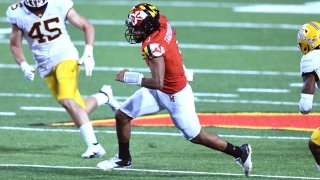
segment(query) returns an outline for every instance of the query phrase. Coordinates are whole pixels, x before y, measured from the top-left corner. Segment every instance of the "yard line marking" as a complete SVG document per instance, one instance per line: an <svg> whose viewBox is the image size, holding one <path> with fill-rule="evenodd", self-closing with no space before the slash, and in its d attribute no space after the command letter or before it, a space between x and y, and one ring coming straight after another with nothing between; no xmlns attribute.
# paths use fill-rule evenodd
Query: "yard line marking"
<svg viewBox="0 0 320 180"><path fill-rule="evenodd" d="M52 95L46 94L38 94L22 93L0 93L0 97L27 97L42 98L47 98L52 97Z"/></svg>
<svg viewBox="0 0 320 180"><path fill-rule="evenodd" d="M233 11L237 12L252 13L269 13L276 14L274 13L289 14L320 14L318 10L320 7L320 2L307 2L303 4L290 4L292 5L285 4L259 4L244 6L237 7L233 7Z"/></svg>
<svg viewBox="0 0 320 180"><path fill-rule="evenodd" d="M227 45L207 44L182 44L184 43L180 44L179 45L180 48L191 49L212 50L234 50L253 51L298 51L296 46L264 46L244 45ZM137 47L140 45L138 44L134 45L124 41L95 41L95 46L102 46L123 47ZM76 40L72 42L76 45L82 46L85 42L83 41L76 41ZM9 43L9 39L0 39L0 43L3 44L7 44ZM23 41L23 44L25 44L25 41Z"/></svg>
<svg viewBox="0 0 320 180"><path fill-rule="evenodd" d="M204 21L200 22L196 21L170 21L170 24L174 27L197 27L197 28L201 27L205 27L226 28L241 28L258 29L262 29L260 28L267 29L282 29L295 30L299 29L302 25L294 24L280 24L260 23L240 22L214 22ZM89 19L90 22L94 25L100 25L119 26L123 26L124 22L121 20L101 19Z"/></svg>
<svg viewBox="0 0 320 180"><path fill-rule="evenodd" d="M14 112L0 112L0 116L16 116L16 113Z"/></svg>
<svg viewBox="0 0 320 180"><path fill-rule="evenodd" d="M289 86L292 87L302 87L303 85L303 83L290 83Z"/></svg>
<svg viewBox="0 0 320 180"><path fill-rule="evenodd" d="M234 94L230 94L210 93L211 94L203 93L195 93L194 98L195 102L206 103L218 103L239 104L263 104L268 105L266 104L273 105L285 105L298 106L298 102L277 101L257 100L245 100L219 99L199 98L202 97L222 97L229 98L238 97L238 95ZM37 94L17 93L0 93L0 97L12 97L41 98L51 98L52 96L48 94ZM125 100L129 97L125 96L115 96L115 99L120 100ZM317 107L320 106L320 103L315 103L314 101L313 106ZM88 95L83 95L83 97L88 97Z"/></svg>
<svg viewBox="0 0 320 180"><path fill-rule="evenodd" d="M170 21L170 24L174 27L195 27L197 28L202 27L223 28L239 28L260 29L279 29L296 30L298 29L302 26L298 24L279 24L261 23L239 22L214 22L204 21L200 22L196 21ZM97 25L108 26L124 26L124 22L123 20L101 19L89 19L90 23L97 26ZM11 28L5 28L4 30L0 29L0 35L10 34L11 32ZM0 18L0 22L6 22L6 18Z"/></svg>
<svg viewBox="0 0 320 180"><path fill-rule="evenodd" d="M49 94L40 94L34 93L36 94L28 93L0 93L0 97L17 97L40 98L50 98L53 96ZM234 94L216 93L206 93L194 92L194 96L197 97L224 97L228 98L239 97L239 95L238 94ZM128 98L129 97L121 96L115 96L115 99L119 99L124 100ZM87 97L90 95L83 95L83 97Z"/></svg>
<svg viewBox="0 0 320 180"><path fill-rule="evenodd" d="M279 140L307 140L310 138L308 137L288 137L282 136L284 137L276 136L255 136L235 135L225 135L219 134L219 136L224 137L246 139L260 139ZM8 130L23 131L42 132L61 132L74 133L78 133L79 131L80 130L70 129L57 129L37 128L30 128L16 127L0 126L0 130ZM146 135L165 136L182 136L181 133L174 133L154 132L136 131L132 131L131 134L138 135ZM104 131L94 130L94 132L99 133L115 134L117 132L115 131Z"/></svg>
<svg viewBox="0 0 320 180"><path fill-rule="evenodd" d="M218 70L212 69L196 69L188 68L191 69L196 74L220 74L239 75L254 75L273 76L300 76L300 72L290 72L270 71L266 71L246 70L232 70L216 69ZM98 66L96 67L95 67L94 71L111 72L118 72L124 68L122 67L114 67L102 66ZM0 69L20 69L19 65L13 64L0 64ZM150 68L144 68L128 67L126 68L132 71L146 72L150 72ZM85 67L81 67L82 70Z"/></svg>
<svg viewBox="0 0 320 180"><path fill-rule="evenodd" d="M20 107L21 110L34 111L50 111L61 112L65 112L65 109L64 108L52 107L44 107L28 106L24 106Z"/></svg>
<svg viewBox="0 0 320 180"><path fill-rule="evenodd" d="M257 88L237 88L237 91L240 92L250 92L265 93L288 93L291 92L287 89L273 89Z"/></svg>
<svg viewBox="0 0 320 180"><path fill-rule="evenodd" d="M257 100L227 100L209 99L202 99L196 98L195 101L198 102L216 103L229 103L250 104L259 104L280 105L287 105L298 106L298 102L291 102L275 101ZM316 106L320 106L320 103L315 103L312 105Z"/></svg>
<svg viewBox="0 0 320 180"><path fill-rule="evenodd" d="M216 93L201 93L195 92L192 94L196 97L231 97L229 98L234 97L239 97L239 94L232 94Z"/></svg>
<svg viewBox="0 0 320 180"><path fill-rule="evenodd" d="M235 2L230 3L210 2L205 2L185 1L167 1L163 2L159 1L148 1L148 3L150 3L160 7L185 7L189 7L193 8L196 7L215 8L221 8L219 7L227 8L231 8L236 6L247 5L251 5L254 3L233 3ZM103 1L93 1L81 0L77 0L76 4L88 4L93 5L91 4L100 5L104 5L111 6L109 5L116 6L127 6L131 7L142 2L138 1L131 1L121 0L117 1L113 0Z"/></svg>
<svg viewBox="0 0 320 180"><path fill-rule="evenodd" d="M123 168L116 168L112 170L115 171L126 171L145 172L158 173L187 174L206 175L227 176L237 176L244 177L244 175L243 174L225 173L221 173L207 172L195 171L169 170L165 170L145 169ZM64 166L58 166L42 165L38 165L18 164L0 164L0 167L23 167L40 168L61 169L75 169L84 170L82 169L91 170L98 170L103 173L103 172L103 171L95 167L84 167ZM320 178L310 177L289 176L283 176L267 175L257 174L253 174L249 176L252 177L261 177L268 178L289 179L308 179L308 180L318 179ZM104 173L108 173L106 172L104 172Z"/></svg>

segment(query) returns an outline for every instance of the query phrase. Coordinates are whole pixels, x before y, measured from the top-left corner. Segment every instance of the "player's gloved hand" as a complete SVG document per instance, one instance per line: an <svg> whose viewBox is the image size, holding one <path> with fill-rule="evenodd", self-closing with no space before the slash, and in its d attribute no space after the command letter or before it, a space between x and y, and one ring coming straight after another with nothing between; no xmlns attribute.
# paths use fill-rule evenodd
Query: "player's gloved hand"
<svg viewBox="0 0 320 180"><path fill-rule="evenodd" d="M23 61L20 65L20 66L25 77L28 81L33 81L35 76L35 68L30 65L25 61Z"/></svg>
<svg viewBox="0 0 320 180"><path fill-rule="evenodd" d="M84 64L86 71L86 76L91 76L92 74L92 72L95 66L95 63L93 55L93 46L91 45L86 45L84 49L84 51L83 55L79 61L78 64L82 65L83 64Z"/></svg>

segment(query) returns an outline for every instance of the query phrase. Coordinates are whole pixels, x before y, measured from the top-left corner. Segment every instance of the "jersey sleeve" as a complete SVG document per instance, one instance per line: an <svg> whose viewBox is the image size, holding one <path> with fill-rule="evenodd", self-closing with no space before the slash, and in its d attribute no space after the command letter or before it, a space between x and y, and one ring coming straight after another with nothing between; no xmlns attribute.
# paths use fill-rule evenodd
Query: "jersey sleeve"
<svg viewBox="0 0 320 180"><path fill-rule="evenodd" d="M6 12L6 18L8 23L13 24L17 24L16 18L15 17L11 6L9 6Z"/></svg>
<svg viewBox="0 0 320 180"><path fill-rule="evenodd" d="M320 72L320 59L317 57L319 56L318 52L316 53L313 52L306 55L302 56L300 65L300 69L301 75L309 73L314 73L318 76L316 77L319 78Z"/></svg>
<svg viewBox="0 0 320 180"><path fill-rule="evenodd" d="M153 44L149 44L143 48L143 52L144 56L148 58L149 59L160 57L164 55L165 53L165 49L161 44L155 43L151 43Z"/></svg>
<svg viewBox="0 0 320 180"><path fill-rule="evenodd" d="M71 0L59 0L62 2L60 3L61 7L60 6L62 15L64 15L66 18L68 11L69 13L69 11L73 6L73 1Z"/></svg>
<svg viewBox="0 0 320 180"><path fill-rule="evenodd" d="M301 74L313 72L316 68L312 60L313 59L307 58L302 58L300 65L300 68Z"/></svg>

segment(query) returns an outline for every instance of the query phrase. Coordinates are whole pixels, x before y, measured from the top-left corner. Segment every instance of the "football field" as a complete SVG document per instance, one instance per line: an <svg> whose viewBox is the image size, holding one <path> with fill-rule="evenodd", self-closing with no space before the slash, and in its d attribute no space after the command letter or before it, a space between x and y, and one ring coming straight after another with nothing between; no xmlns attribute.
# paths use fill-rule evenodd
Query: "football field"
<svg viewBox="0 0 320 180"><path fill-rule="evenodd" d="M175 29L186 67L194 70L194 79L190 84L193 88L197 113L246 113L257 119L258 114L294 114L299 113L298 103L300 98L301 79L299 69L301 55L296 45L297 31L302 24L312 21L319 21L320 1L292 0L170 0L149 1L157 6L168 18ZM5 13L8 6L16 2L11 0L0 0L0 168L0 179L157 179L246 179L241 169L232 158L222 153L189 143L179 133L177 129L171 126L132 126L131 152L134 160L131 168L104 172L97 169L95 164L118 152L117 140L114 126L95 126L97 138L107 151L106 158L84 160L79 157L85 150L85 145L78 130L72 126L64 126L62 122L70 122L70 118L51 96L44 82L37 73L34 82L26 82L19 67L15 64L9 49L9 40L10 26L6 21ZM105 84L112 85L114 96L122 102L140 87L114 81L115 74L123 68L141 72L146 76L150 76L149 71L141 57L140 46L127 43L124 37L124 22L130 9L140 1L120 0L74 0L74 7L93 24L96 30L96 36L94 54L96 66L92 77L86 77L83 68L80 74L79 89L84 97L95 93ZM250 179L320 179L320 174L317 170L312 156L307 147L307 143L312 131L304 129L292 130L236 126L224 128L220 126L204 126L206 130L217 133L235 145L250 143L253 149L253 172ZM81 55L84 47L83 34L72 26L68 26L70 35ZM101 107L89 116L92 120L113 119L113 112L106 107ZM320 97L316 94L311 115L318 116L320 109ZM30 64L35 65L25 43L25 53ZM304 117L298 115L301 121L306 121Z"/></svg>

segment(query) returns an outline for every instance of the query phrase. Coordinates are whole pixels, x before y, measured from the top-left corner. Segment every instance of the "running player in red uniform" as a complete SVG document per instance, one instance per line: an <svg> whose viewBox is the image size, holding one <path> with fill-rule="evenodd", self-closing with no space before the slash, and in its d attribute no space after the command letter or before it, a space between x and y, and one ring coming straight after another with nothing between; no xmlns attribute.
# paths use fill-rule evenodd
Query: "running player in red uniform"
<svg viewBox="0 0 320 180"><path fill-rule="evenodd" d="M142 87L123 103L115 115L117 135L119 148L119 153L110 159L101 162L96 166L103 170L109 170L115 168L131 166L131 157L129 149L129 143L131 132L131 120L140 116L148 114L153 114L164 110L168 111L175 126L181 131L185 138L193 143L198 144L217 150L234 157L237 163L243 167L245 175L249 175L252 170L251 153L251 147L248 143L240 146L235 146L228 142L222 139L216 134L204 131L201 127L195 108L193 93L191 86L188 83L184 68L182 56L178 46L174 31L165 16L159 13L158 8L150 4L142 3L135 6L129 13L126 23L127 29L125 35L129 43L142 43L141 49L143 57L151 71L151 77L144 77L143 74L125 69L119 72L116 76L115 80L123 82L127 84L134 84Z"/></svg>

